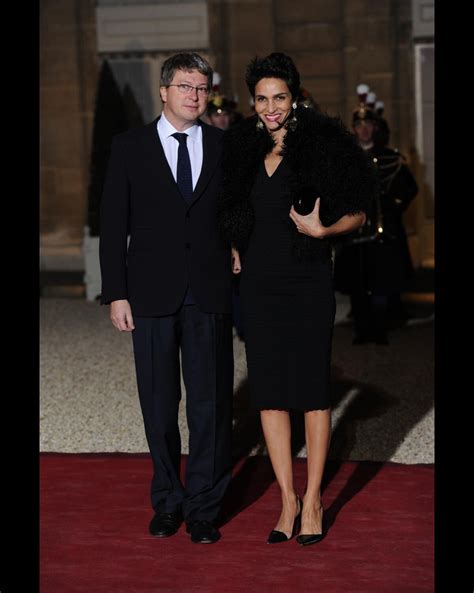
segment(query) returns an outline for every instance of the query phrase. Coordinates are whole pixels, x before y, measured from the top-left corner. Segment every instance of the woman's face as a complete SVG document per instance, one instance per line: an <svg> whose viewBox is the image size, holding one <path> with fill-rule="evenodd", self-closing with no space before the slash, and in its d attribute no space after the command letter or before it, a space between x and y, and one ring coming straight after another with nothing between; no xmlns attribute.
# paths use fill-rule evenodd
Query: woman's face
<svg viewBox="0 0 474 593"><path fill-rule="evenodd" d="M284 122L286 118L290 113L292 108L292 98L291 93L285 81L277 78L263 78L256 84L255 91L255 110L258 116L265 125L269 132L276 130L280 124Z"/></svg>

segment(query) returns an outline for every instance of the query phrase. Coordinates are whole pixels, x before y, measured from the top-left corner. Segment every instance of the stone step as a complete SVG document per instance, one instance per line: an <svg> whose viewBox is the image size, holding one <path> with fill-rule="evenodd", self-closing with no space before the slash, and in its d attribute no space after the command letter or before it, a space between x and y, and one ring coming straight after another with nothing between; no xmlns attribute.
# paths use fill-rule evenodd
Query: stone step
<svg viewBox="0 0 474 593"><path fill-rule="evenodd" d="M42 287L40 294L41 298L72 298L85 299L85 285L48 285Z"/></svg>

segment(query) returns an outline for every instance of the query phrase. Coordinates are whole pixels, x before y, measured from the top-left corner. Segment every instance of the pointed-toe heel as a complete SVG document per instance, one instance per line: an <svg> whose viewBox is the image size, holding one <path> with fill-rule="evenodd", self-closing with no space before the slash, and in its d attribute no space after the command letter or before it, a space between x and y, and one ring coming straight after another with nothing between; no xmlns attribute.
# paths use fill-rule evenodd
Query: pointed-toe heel
<svg viewBox="0 0 474 593"><path fill-rule="evenodd" d="M267 541L268 544L272 544L281 543L287 541L289 541L289 539L285 533L277 530L272 530L269 535Z"/></svg>
<svg viewBox="0 0 474 593"><path fill-rule="evenodd" d="M294 520L292 530L291 536L289 538L284 532L276 530L272 530L269 535L267 539L267 544L273 544L280 543L288 541L294 537L300 528L301 520L302 504L301 500L297 494L297 502L299 510Z"/></svg>
<svg viewBox="0 0 474 593"><path fill-rule="evenodd" d="M321 515L322 529L321 533L315 534L301 534L296 537L296 541L299 545L306 546L314 544L320 542L325 536L325 522L323 512L324 510L321 504L320 510L321 508Z"/></svg>
<svg viewBox="0 0 474 593"><path fill-rule="evenodd" d="M314 544L320 542L324 537L324 532L319 534L298 535L296 539L296 540L299 545L306 546Z"/></svg>

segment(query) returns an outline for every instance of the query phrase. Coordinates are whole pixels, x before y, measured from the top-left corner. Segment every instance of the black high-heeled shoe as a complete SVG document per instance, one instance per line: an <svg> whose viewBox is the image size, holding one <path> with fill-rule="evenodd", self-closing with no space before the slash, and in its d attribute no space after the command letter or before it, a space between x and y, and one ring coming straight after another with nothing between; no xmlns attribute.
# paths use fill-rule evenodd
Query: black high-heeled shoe
<svg viewBox="0 0 474 593"><path fill-rule="evenodd" d="M321 526L322 530L321 533L315 534L301 534L296 537L297 543L303 546L308 546L320 542L324 538L325 534L325 522L323 513L324 509L322 505L320 506L321 514Z"/></svg>
<svg viewBox="0 0 474 593"><path fill-rule="evenodd" d="M288 541L293 538L300 529L302 508L302 502L298 495L296 495L297 503L299 510L296 515L293 524L291 536L289 538L284 532L276 530L272 530L269 535L267 541L268 544L282 543Z"/></svg>

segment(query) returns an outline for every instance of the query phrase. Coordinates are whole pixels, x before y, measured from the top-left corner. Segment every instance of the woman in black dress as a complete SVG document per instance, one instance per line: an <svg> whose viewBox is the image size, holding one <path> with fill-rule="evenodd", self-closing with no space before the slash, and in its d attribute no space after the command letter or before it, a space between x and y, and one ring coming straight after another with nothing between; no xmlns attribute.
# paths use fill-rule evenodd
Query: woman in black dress
<svg viewBox="0 0 474 593"><path fill-rule="evenodd" d="M329 389L330 355L335 306L332 275L331 238L358 228L365 222L365 211L375 189L372 165L339 120L296 104L301 79L291 58L282 53L274 53L265 58L253 60L247 68L246 81L255 103L256 114L226 133L224 144L224 179L218 203L218 218L221 232L233 245L233 273L241 273L240 289L249 381L252 399L260 414L267 447L282 496L282 513L267 542L274 543L290 540L302 524L297 540L302 546L320 541L324 534L320 489L330 438L330 398ZM290 410L304 411L307 454L307 486L302 503L295 491L292 473Z"/></svg>

